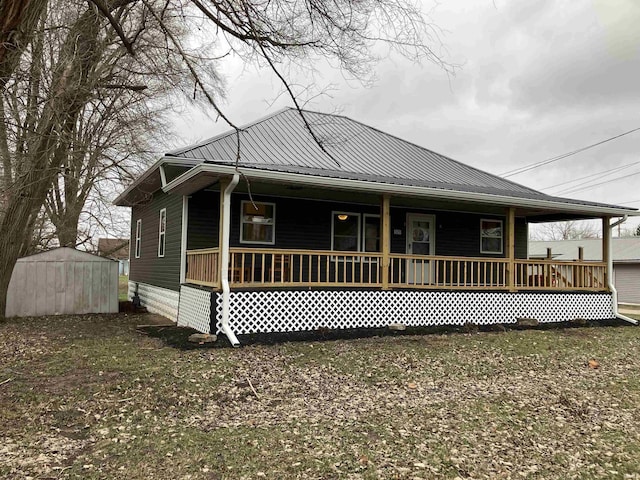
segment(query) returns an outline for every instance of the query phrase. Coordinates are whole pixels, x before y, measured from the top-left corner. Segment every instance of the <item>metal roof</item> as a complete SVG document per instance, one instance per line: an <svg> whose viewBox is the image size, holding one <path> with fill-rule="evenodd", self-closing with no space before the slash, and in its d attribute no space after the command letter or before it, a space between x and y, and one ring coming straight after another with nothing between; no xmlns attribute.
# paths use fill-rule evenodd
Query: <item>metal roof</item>
<svg viewBox="0 0 640 480"><path fill-rule="evenodd" d="M323 176L441 188L484 193L518 193L522 195L545 196L537 191L469 166L432 151L343 116L304 111L305 118L329 155L322 150L307 129L298 110L288 108L241 128L240 137L241 148L239 165L246 168L257 168ZM199 144L170 152L166 155L203 160L216 163L235 163L237 152L237 138L234 130Z"/></svg>
<svg viewBox="0 0 640 480"><path fill-rule="evenodd" d="M464 164L448 157L343 116L303 110L305 119L329 155L323 151L308 130L298 109L287 108L240 128L240 167L326 177L422 187L549 201L562 204L612 207L604 204L550 196L519 184ZM196 160L218 164L235 165L238 141L237 133L233 130L194 145L169 152L164 156ZM633 212L633 208L615 207Z"/></svg>
<svg viewBox="0 0 640 480"><path fill-rule="evenodd" d="M578 258L578 247L583 247L584 260L602 261L602 239L580 239L578 240L544 241L529 241L529 258L536 258L546 257L546 248L552 248L552 258L562 260L574 260ZM612 258L614 262L640 262L640 237L625 237L621 238L612 238Z"/></svg>

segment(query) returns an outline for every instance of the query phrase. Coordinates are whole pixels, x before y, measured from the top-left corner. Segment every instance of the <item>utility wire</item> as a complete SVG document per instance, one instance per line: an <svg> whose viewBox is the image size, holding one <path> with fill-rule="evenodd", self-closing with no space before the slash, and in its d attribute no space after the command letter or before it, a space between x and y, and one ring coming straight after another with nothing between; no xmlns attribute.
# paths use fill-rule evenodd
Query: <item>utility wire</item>
<svg viewBox="0 0 640 480"><path fill-rule="evenodd" d="M626 169L636 165L640 164L640 161L637 161L610 169L595 173L585 176L563 182L553 185L546 187L541 188L540 190L550 190L555 188L561 186L587 179L591 178L596 177L606 176ZM574 185L575 187L579 185Z"/></svg>
<svg viewBox="0 0 640 480"><path fill-rule="evenodd" d="M528 171L560 160L611 141L640 130L640 127L638 127L623 133L584 147L553 157L521 167L500 174L500 176L506 178L520 174Z"/></svg>
<svg viewBox="0 0 640 480"><path fill-rule="evenodd" d="M575 188L573 187L569 189L559 192L558 195L562 194L563 195L574 193L591 188L623 179L629 178L640 174L640 171L627 175L620 176L612 179L582 187Z"/></svg>

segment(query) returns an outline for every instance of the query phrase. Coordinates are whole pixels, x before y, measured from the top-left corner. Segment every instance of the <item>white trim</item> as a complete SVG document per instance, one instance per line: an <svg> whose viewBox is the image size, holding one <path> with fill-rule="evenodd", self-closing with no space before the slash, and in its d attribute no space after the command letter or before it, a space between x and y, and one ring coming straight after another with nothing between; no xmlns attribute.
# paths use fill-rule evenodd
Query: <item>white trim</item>
<svg viewBox="0 0 640 480"><path fill-rule="evenodd" d="M158 258L164 258L166 251L166 225L167 221L166 208L164 208L159 211L159 219L158 242L158 249L157 254ZM162 229L163 225L162 218L164 213L164 230ZM162 249L162 254L160 253Z"/></svg>
<svg viewBox="0 0 640 480"><path fill-rule="evenodd" d="M183 196L182 215L181 247L180 250L180 284L185 283L186 279L186 256L188 233L188 204L189 196Z"/></svg>
<svg viewBox="0 0 640 480"><path fill-rule="evenodd" d="M128 195L140 185L146 179L150 176L162 165L170 165L187 167L191 166L195 166L202 163L205 160L180 157L171 157L165 155L158 160L144 172L115 199L112 203L115 205L120 205Z"/></svg>
<svg viewBox="0 0 640 480"><path fill-rule="evenodd" d="M240 213L240 228L239 243L244 244L274 245L276 236L276 203L270 202L258 201L252 202L248 200L241 200ZM272 237L271 241L257 241L243 240L244 224L246 223L244 220L244 205L247 204L264 205L268 205L272 206L273 210L272 224Z"/></svg>
<svg viewBox="0 0 640 480"><path fill-rule="evenodd" d="M167 183L165 170L163 165L162 163L159 167L159 169L161 180L161 186L164 187L165 187Z"/></svg>
<svg viewBox="0 0 640 480"><path fill-rule="evenodd" d="M141 257L141 246L142 224L142 219L137 219L136 224L136 229L134 249L134 255L136 259Z"/></svg>
<svg viewBox="0 0 640 480"><path fill-rule="evenodd" d="M362 231L361 250L362 252L375 253L381 253L381 249L374 251L366 251L366 218L378 218L378 240L381 248L382 232L380 222L380 218L381 218L380 214L362 213L362 223L361 227Z"/></svg>
<svg viewBox="0 0 640 480"><path fill-rule="evenodd" d="M242 175L250 179L272 180L277 182L310 185L328 188L333 188L376 193L387 193L399 196L408 196L434 198L516 207L539 208L544 208L552 211L599 215L633 215L637 210L603 206L584 205L547 200L531 199L501 195L472 192L465 192L429 187L425 187L338 178L323 177L285 172L255 169L251 168L241 168ZM168 183L162 190L166 193L193 177L202 172L209 172L227 175L231 175L240 171L235 166L206 163L201 163Z"/></svg>
<svg viewBox="0 0 640 480"><path fill-rule="evenodd" d="M480 254L498 255L502 255L504 252L504 221L501 219L484 218L480 218ZM482 226L483 222L500 222L500 251L493 251L483 250L483 238L499 238L497 237L483 237L482 234L483 230Z"/></svg>

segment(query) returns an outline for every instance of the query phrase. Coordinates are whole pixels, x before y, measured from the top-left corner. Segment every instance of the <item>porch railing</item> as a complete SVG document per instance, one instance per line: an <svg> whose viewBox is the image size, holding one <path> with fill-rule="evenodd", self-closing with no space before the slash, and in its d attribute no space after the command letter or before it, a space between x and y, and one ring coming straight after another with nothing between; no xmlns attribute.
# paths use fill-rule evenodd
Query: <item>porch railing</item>
<svg viewBox="0 0 640 480"><path fill-rule="evenodd" d="M520 290L573 290L598 291L607 289L605 277L606 264L601 262L537 260L514 260L514 285L509 284L509 260L502 258L483 258L389 254L388 283L389 288L460 289L504 290L509 288ZM310 250L230 248L229 279L231 287L263 288L271 287L383 287L383 254L375 252L345 252ZM187 251L187 282L206 286L219 287L219 250L215 248Z"/></svg>
<svg viewBox="0 0 640 480"><path fill-rule="evenodd" d="M210 248L208 249L188 250L186 256L186 282L211 287L220 287L219 273L220 269L219 264L219 248Z"/></svg>
<svg viewBox="0 0 640 480"><path fill-rule="evenodd" d="M390 254L390 285L406 288L418 288L503 289L507 287L507 270L508 262L505 258L495 259L464 257L432 256L422 256L395 254Z"/></svg>
<svg viewBox="0 0 640 480"><path fill-rule="evenodd" d="M606 263L602 262L568 261L561 262L550 260L515 260L515 288L551 289L596 291L606 289Z"/></svg>
<svg viewBox="0 0 640 480"><path fill-rule="evenodd" d="M230 248L230 284L237 286L264 286L268 285L285 286L349 286L372 287L379 286L381 279L381 266L382 253L360 253L308 250L253 249Z"/></svg>

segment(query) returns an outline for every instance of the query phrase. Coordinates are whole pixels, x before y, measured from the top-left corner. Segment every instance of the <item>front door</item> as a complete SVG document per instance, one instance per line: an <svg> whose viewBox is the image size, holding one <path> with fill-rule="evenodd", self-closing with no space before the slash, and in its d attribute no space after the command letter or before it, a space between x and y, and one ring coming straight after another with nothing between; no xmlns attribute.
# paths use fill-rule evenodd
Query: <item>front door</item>
<svg viewBox="0 0 640 480"><path fill-rule="evenodd" d="M435 251L435 216L422 214L410 213L407 214L406 231L406 253L415 256L421 256L434 255ZM431 276L430 271L430 262L426 259L415 258L407 260L407 282L413 284L428 284Z"/></svg>

